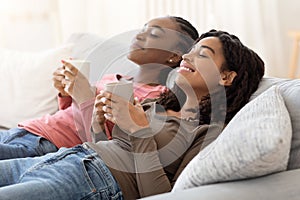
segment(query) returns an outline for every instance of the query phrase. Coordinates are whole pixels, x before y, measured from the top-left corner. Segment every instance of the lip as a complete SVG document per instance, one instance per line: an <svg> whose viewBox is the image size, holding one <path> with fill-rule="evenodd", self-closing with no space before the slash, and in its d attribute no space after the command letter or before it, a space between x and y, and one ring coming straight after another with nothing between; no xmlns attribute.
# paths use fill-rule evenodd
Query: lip
<svg viewBox="0 0 300 200"><path fill-rule="evenodd" d="M144 48L140 45L137 43L133 43L130 47L130 49L134 50L138 50L139 49L144 50Z"/></svg>
<svg viewBox="0 0 300 200"><path fill-rule="evenodd" d="M192 65L185 61L181 61L180 66L180 70L179 68L180 71L195 72L195 69Z"/></svg>

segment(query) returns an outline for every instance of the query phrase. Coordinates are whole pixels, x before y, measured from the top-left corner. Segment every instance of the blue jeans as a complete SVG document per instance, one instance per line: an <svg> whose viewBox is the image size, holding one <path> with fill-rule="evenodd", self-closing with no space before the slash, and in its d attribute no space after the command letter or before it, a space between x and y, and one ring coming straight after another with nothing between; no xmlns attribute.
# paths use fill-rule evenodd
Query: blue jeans
<svg viewBox="0 0 300 200"><path fill-rule="evenodd" d="M54 152L58 150L56 146L52 143L44 138L41 137L36 135L29 132L24 129L18 128L14 128L6 131L0 131L0 160L15 158L19 158L39 156L44 155L47 153Z"/></svg>
<svg viewBox="0 0 300 200"><path fill-rule="evenodd" d="M87 149L80 145L72 148L61 148L58 152L49 154L39 157L33 157L5 160L0 161L0 200L38 200L43 199L56 200L75 200L83 199L87 200L102 199L123 199L122 193L117 183L108 168L97 154L91 149Z"/></svg>

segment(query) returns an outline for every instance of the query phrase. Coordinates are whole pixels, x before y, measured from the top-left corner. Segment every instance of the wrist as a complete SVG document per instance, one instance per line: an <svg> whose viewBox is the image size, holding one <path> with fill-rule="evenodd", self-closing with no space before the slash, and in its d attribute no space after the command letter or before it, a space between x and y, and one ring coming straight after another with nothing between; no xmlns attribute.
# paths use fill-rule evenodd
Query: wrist
<svg viewBox="0 0 300 200"><path fill-rule="evenodd" d="M63 98L70 97L70 95L66 93L59 92L58 95L59 97Z"/></svg>

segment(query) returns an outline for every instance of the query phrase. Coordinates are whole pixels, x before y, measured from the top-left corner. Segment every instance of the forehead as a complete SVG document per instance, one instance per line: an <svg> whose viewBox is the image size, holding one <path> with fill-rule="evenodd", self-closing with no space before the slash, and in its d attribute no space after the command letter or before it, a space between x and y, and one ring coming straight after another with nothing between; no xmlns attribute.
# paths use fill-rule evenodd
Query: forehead
<svg viewBox="0 0 300 200"><path fill-rule="evenodd" d="M208 37L201 39L196 45L197 47L204 46L205 46L209 47L214 50L215 54L223 54L222 45L221 40L220 42L219 38L215 37Z"/></svg>
<svg viewBox="0 0 300 200"><path fill-rule="evenodd" d="M174 22L176 21L168 17L161 17L163 18L158 18L151 20L146 24L144 25L150 27L156 26L167 29L178 30L178 25Z"/></svg>

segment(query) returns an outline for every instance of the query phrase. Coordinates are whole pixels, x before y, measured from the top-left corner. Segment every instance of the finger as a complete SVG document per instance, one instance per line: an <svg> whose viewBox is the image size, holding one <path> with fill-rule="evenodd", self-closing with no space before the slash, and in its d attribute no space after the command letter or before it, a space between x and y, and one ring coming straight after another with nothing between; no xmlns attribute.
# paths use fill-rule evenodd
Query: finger
<svg viewBox="0 0 300 200"><path fill-rule="evenodd" d="M62 67L57 68L53 73L53 76L63 76L62 71L63 73L64 68Z"/></svg>
<svg viewBox="0 0 300 200"><path fill-rule="evenodd" d="M103 104L109 107L113 106L112 105L112 101L111 100L104 97L103 96L100 100Z"/></svg>
<svg viewBox="0 0 300 200"><path fill-rule="evenodd" d="M111 108L107 106L103 106L102 109L105 113L112 114L112 108Z"/></svg>
<svg viewBox="0 0 300 200"><path fill-rule="evenodd" d="M108 99L115 101L122 100L123 98L111 92L107 91L103 91L103 96Z"/></svg>
<svg viewBox="0 0 300 200"><path fill-rule="evenodd" d="M110 92L106 91L104 91L103 94L104 97L109 100L113 103L117 103L126 101L127 103L128 101L128 100L122 97Z"/></svg>
<svg viewBox="0 0 300 200"><path fill-rule="evenodd" d="M102 107L104 106L104 103L102 101L98 100L94 102L94 107L98 109L101 109L102 111Z"/></svg>
<svg viewBox="0 0 300 200"><path fill-rule="evenodd" d="M54 81L53 85L54 85L55 88L58 88L63 89L64 87L64 85L60 82Z"/></svg>
<svg viewBox="0 0 300 200"><path fill-rule="evenodd" d="M74 74L77 74L78 70L75 66L68 62L64 60L62 61L65 67L66 69L67 67L67 70Z"/></svg>
<svg viewBox="0 0 300 200"><path fill-rule="evenodd" d="M73 84L72 83L72 80L70 80L65 78L63 79L62 79L61 83L66 86L69 85Z"/></svg>
<svg viewBox="0 0 300 200"><path fill-rule="evenodd" d="M53 81L56 82L61 82L64 78L64 76L60 75L54 75L52 78Z"/></svg>
<svg viewBox="0 0 300 200"><path fill-rule="evenodd" d="M74 84L72 84L72 80L65 79L64 78L61 82L63 86L65 91L69 93L72 92Z"/></svg>
<svg viewBox="0 0 300 200"><path fill-rule="evenodd" d="M112 95L112 93L107 91L102 91L103 98L104 97L108 99L111 99Z"/></svg>
<svg viewBox="0 0 300 200"><path fill-rule="evenodd" d="M141 110L143 110L143 107L139 101L135 103L135 107Z"/></svg>
<svg viewBox="0 0 300 200"><path fill-rule="evenodd" d="M116 121L113 116L107 113L105 113L104 116L106 119L116 124Z"/></svg>
<svg viewBox="0 0 300 200"><path fill-rule="evenodd" d="M101 90L97 96L96 95L95 101L99 101L103 96L104 98L103 94L103 90Z"/></svg>
<svg viewBox="0 0 300 200"><path fill-rule="evenodd" d="M136 105L140 103L138 97L134 97L133 105Z"/></svg>
<svg viewBox="0 0 300 200"><path fill-rule="evenodd" d="M105 113L104 112L99 110L100 111L96 110L98 111L94 111L93 116L94 116L94 120L95 118L98 122L106 120L105 119L104 115Z"/></svg>
<svg viewBox="0 0 300 200"><path fill-rule="evenodd" d="M71 81L74 81L75 79L76 74L74 74L68 70L63 70L63 74L65 77L65 79L67 79Z"/></svg>
<svg viewBox="0 0 300 200"><path fill-rule="evenodd" d="M94 103L94 107L97 108L101 106L101 108L104 104L102 101L98 100L97 99Z"/></svg>
<svg viewBox="0 0 300 200"><path fill-rule="evenodd" d="M101 121L105 120L104 114L106 113L98 112L100 113L95 113L95 118L98 120L103 120Z"/></svg>

